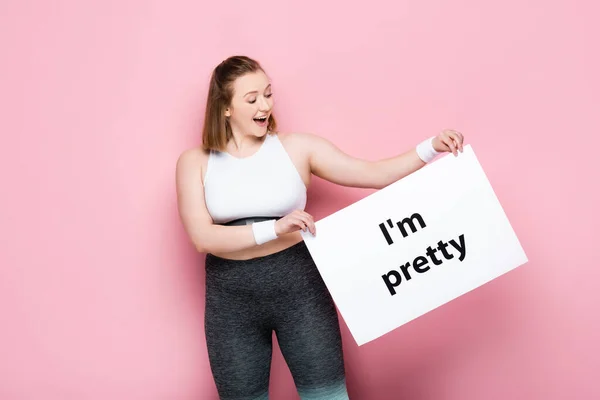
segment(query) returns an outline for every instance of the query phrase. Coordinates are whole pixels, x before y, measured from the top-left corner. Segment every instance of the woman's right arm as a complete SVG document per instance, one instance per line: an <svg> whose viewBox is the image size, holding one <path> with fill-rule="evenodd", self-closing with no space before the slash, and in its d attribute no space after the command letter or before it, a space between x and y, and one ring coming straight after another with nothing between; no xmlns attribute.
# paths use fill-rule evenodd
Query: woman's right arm
<svg viewBox="0 0 600 400"><path fill-rule="evenodd" d="M201 149L190 149L181 154L176 165L176 180L177 202L179 215L185 230L197 250L203 253L221 253L232 252L256 246L251 225L239 226L223 226L214 223L206 207L202 175L202 164L205 156Z"/></svg>

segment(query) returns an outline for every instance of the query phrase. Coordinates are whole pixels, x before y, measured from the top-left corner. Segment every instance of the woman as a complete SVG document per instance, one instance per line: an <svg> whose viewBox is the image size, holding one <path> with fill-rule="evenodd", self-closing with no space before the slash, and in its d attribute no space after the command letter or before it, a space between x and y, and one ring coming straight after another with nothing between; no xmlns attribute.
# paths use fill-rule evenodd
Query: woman
<svg viewBox="0 0 600 400"><path fill-rule="evenodd" d="M312 174L340 185L365 188L382 188L419 169L441 152L462 152L463 135L450 129L393 158L372 162L349 156L323 138L312 134L278 133L273 112L274 103L270 80L259 63L245 56L235 56L227 59L215 68L210 81L201 148L188 149L179 156L176 168L177 194L180 217L188 235L198 251L206 253L206 291L205 328L210 367L221 399L267 399L272 351L272 331L276 333L282 353L289 367L301 399L347 399L343 353L338 317L334 303L302 239L300 229L316 234L313 217L305 212L306 192Z"/></svg>

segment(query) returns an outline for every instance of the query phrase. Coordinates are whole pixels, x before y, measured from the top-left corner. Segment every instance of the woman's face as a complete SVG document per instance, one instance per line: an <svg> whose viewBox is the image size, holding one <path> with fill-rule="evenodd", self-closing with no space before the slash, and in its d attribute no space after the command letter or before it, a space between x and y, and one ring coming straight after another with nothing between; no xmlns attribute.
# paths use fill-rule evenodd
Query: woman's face
<svg viewBox="0 0 600 400"><path fill-rule="evenodd" d="M240 77L234 82L233 89L233 95L230 107L226 109L225 114L229 119L229 122L233 132L244 135L252 135L261 137L267 133L268 122L273 108L273 102L271 89L271 85L267 76L263 71L258 71L253 73L249 73Z"/></svg>

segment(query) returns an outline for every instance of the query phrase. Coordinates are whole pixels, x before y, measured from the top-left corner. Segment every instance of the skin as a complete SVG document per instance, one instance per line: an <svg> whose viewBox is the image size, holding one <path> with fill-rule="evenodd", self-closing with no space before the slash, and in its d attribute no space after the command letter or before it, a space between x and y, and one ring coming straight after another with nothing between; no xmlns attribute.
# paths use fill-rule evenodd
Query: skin
<svg viewBox="0 0 600 400"><path fill-rule="evenodd" d="M255 243L251 226L225 226L214 224L205 204L203 182L209 154L200 147L185 150L178 159L176 167L176 185L179 215L188 235L198 251L204 253L208 252L224 258L241 260L275 253L301 241L300 229L316 234L313 216L303 211L297 210L277 221L275 227L278 238L261 245ZM416 171L426 165L418 156L414 148L396 156L375 161L369 161L346 154L325 138L309 133L278 133L279 138L308 189L313 175L342 186L380 189ZM234 157L243 158L253 155L261 146L267 134L267 128L258 126L252 119L272 113L274 103L269 78L264 72L259 71L239 77L234 83L234 95L230 106L224 113L229 119L234 138L227 144L226 151ZM463 151L464 136L458 131L446 129L436 136L433 142L434 149L443 152L451 152L456 156Z"/></svg>

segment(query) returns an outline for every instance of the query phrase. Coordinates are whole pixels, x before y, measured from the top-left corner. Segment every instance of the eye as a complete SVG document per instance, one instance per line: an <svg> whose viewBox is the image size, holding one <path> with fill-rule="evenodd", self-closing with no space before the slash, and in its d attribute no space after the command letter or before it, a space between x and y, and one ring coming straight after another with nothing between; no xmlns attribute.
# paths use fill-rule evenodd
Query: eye
<svg viewBox="0 0 600 400"><path fill-rule="evenodd" d="M252 104L256 102L256 99L254 98L248 101L251 105ZM273 94L274 93L269 93L268 95L264 95L265 98L271 98Z"/></svg>

